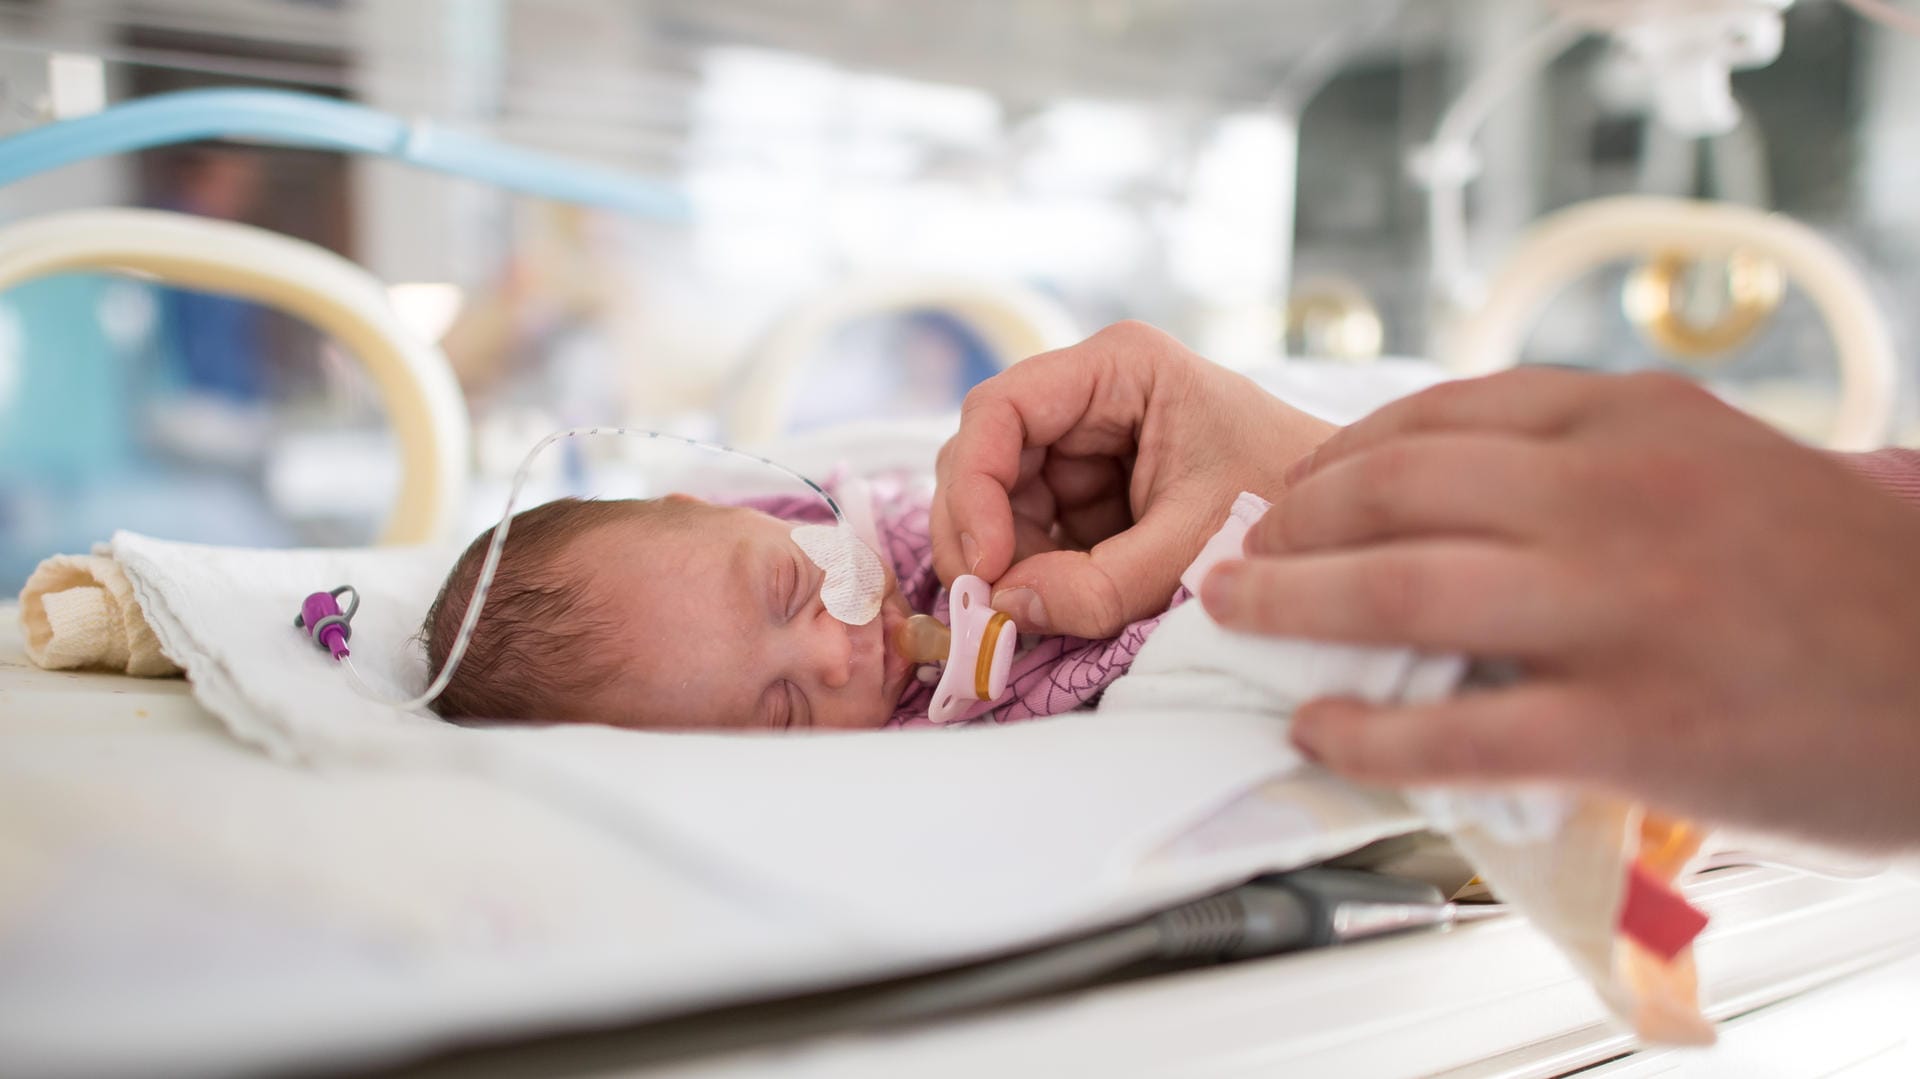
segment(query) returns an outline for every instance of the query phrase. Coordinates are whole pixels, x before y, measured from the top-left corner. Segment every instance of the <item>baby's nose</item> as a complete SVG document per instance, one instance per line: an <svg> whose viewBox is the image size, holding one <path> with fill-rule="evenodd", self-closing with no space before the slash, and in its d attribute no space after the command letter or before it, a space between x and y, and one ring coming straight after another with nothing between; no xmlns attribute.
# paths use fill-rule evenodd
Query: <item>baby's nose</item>
<svg viewBox="0 0 1920 1079"><path fill-rule="evenodd" d="M819 678L824 686L830 689L838 689L849 683L852 673L852 641L846 625L822 610L817 616L815 626L814 656Z"/></svg>

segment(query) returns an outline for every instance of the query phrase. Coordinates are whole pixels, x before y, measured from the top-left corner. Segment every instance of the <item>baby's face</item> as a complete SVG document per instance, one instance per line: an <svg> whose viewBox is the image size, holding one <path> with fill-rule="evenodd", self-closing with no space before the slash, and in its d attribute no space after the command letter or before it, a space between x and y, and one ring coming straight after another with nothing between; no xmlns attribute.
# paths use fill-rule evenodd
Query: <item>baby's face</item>
<svg viewBox="0 0 1920 1079"><path fill-rule="evenodd" d="M615 627L593 647L610 651L619 672L593 703L594 718L614 725L680 729L875 728L887 722L912 676L912 665L886 645L895 627L911 614L890 572L880 615L863 626L847 626L826 612L820 600L822 573L792 542L793 524L746 508L704 506L686 522L665 525L640 521L603 526L581 538L572 551L591 566L590 586Z"/></svg>

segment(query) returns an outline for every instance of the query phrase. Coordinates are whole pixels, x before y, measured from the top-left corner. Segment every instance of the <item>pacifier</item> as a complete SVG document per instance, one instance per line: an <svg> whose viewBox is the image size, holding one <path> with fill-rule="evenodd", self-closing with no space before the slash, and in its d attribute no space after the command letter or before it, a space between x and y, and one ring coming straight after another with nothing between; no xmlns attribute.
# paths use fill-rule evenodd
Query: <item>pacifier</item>
<svg viewBox="0 0 1920 1079"><path fill-rule="evenodd" d="M898 653L915 663L945 662L945 667L934 691L927 718L934 724L950 723L975 703L995 700L1006 692L1019 629L1008 615L991 609L989 584L975 575L960 575L950 588L950 627L925 614L912 615L899 627L890 643Z"/></svg>

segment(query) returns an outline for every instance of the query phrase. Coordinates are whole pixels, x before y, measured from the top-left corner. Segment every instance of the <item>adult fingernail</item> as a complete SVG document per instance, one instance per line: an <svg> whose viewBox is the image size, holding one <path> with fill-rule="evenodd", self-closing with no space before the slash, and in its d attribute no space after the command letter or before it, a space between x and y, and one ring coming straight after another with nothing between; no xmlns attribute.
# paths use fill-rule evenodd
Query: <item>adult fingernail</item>
<svg viewBox="0 0 1920 1079"><path fill-rule="evenodd" d="M1015 620L1021 632L1045 632L1048 627L1045 606L1039 594L1031 588L1019 587L995 593L990 604L997 610L1007 614Z"/></svg>
<svg viewBox="0 0 1920 1079"><path fill-rule="evenodd" d="M1316 449L1300 457L1287 468L1283 478L1286 485L1291 487L1311 472L1317 453Z"/></svg>
<svg viewBox="0 0 1920 1079"><path fill-rule="evenodd" d="M977 542L969 533L963 531L959 537L959 544L963 560L969 573L974 573L977 569L981 558Z"/></svg>
<svg viewBox="0 0 1920 1079"><path fill-rule="evenodd" d="M1241 583L1245 563L1240 561L1227 561L1217 565L1202 582L1201 599L1206 611L1217 621L1224 621L1233 614L1239 602Z"/></svg>

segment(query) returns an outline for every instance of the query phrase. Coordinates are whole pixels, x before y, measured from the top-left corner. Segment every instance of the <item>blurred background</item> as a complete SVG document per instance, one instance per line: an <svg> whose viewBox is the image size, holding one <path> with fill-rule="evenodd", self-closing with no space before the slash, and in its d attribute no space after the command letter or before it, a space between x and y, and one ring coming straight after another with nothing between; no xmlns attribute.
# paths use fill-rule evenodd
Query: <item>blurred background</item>
<svg viewBox="0 0 1920 1079"><path fill-rule="evenodd" d="M1068 341L1122 317L1153 321L1224 364L1363 364L1430 355L1444 297L1430 268L1429 145L1450 101L1523 48L1556 4L1538 0L979 0L958 5L867 0L0 0L0 136L170 90L234 85L321 94L647 177L683 194L690 212L669 221L579 209L377 159L225 141L193 143L72 165L0 188L0 225L50 211L112 205L157 207L254 224L336 250L381 278L398 313L452 361L474 423L472 529L498 510L500 485L537 437L561 425L616 422L746 442L860 419L940 414L1005 361L976 313L984 304ZM248 303L123 277L64 274L0 293L0 592L16 591L37 559L133 529L176 538L256 545L367 543L392 497L400 466L376 395L353 358L305 324ZM1707 197L1785 212L1837 242L1865 267L1906 357L1920 266L1920 41L1864 20L1838 0L1802 0L1786 10L1778 59L1732 75L1739 125L1708 138L1676 133L1650 118L1648 80L1616 40L1590 36L1506 89L1476 132L1465 257L1484 273L1540 214L1597 196L1632 192ZM1834 350L1808 302L1788 286L1734 355L1710 360L1715 385L1794 431L1817 431L1834 392ZM1706 371L1650 341L1621 303L1628 266L1604 267L1559 298L1527 340L1530 361Z"/></svg>

